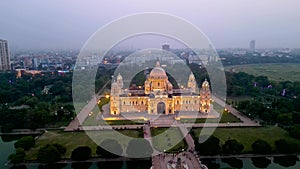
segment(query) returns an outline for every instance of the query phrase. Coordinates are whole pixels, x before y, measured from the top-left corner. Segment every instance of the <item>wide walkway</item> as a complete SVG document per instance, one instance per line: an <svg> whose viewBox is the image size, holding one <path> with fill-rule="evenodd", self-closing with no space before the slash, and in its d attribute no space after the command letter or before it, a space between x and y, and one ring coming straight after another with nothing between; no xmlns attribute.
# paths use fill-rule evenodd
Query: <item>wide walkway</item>
<svg viewBox="0 0 300 169"><path fill-rule="evenodd" d="M188 134L188 130L183 126L180 127L180 130L184 136L185 134L186 136L185 138L188 145L188 149L183 152L178 153L174 154L161 153L154 149L154 147L152 143L151 130L150 125L144 125L144 138L149 141L150 145L152 146L154 150L152 158L152 163L153 169L177 169L178 165L184 169L205 169L203 166L202 168L200 162L199 164L199 160L196 155L197 154L193 154L195 146L194 147L194 142L190 134Z"/></svg>

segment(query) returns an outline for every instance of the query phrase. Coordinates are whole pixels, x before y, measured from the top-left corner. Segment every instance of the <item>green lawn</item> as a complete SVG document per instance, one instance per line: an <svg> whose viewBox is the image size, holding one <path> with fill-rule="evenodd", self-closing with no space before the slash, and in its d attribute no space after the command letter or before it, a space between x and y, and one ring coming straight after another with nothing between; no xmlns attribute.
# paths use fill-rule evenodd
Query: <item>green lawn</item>
<svg viewBox="0 0 300 169"><path fill-rule="evenodd" d="M267 76L270 80L279 81L299 81L300 77L300 64L286 63L280 63L276 64L260 64L240 65L224 67L226 71L243 72L254 75L255 76Z"/></svg>
<svg viewBox="0 0 300 169"><path fill-rule="evenodd" d="M124 151L126 151L126 148L129 141L133 138L138 138L143 136L143 134L141 130L120 130L116 132L112 132L112 130L104 130L102 131L92 131L85 133L87 132L73 132L53 131L49 131L40 136L37 140L34 147L30 149L30 150L26 152L26 160L35 160L37 156L38 150L42 147L47 144L52 144L57 143L62 145L66 147L67 151L64 157L62 158L70 158L72 150L73 150L79 146L89 146L92 150L92 156L96 156L96 150L97 144L92 140L96 140L99 144L105 139L109 138L118 140L119 142L122 146ZM119 135L118 132L122 134L123 135ZM124 137L124 135L128 136L129 137Z"/></svg>
<svg viewBox="0 0 300 169"><path fill-rule="evenodd" d="M273 127L246 128L217 128L214 133L213 135L217 137L221 140L221 144L224 144L226 140L231 139L235 139L237 140L245 146L244 151L251 151L252 149L251 147L252 143L259 139L262 139L266 141L271 145L274 150L275 146L275 141L280 139L284 139L291 142L296 143L299 147L300 145L300 140L295 139L290 136L287 131L279 127L271 126ZM192 132L194 132L196 137L198 137L200 133L201 129L202 128L198 128L196 129L192 129Z"/></svg>
<svg viewBox="0 0 300 169"><path fill-rule="evenodd" d="M174 153L175 152L182 151L182 149L185 149L186 150L188 146L179 128L175 127L170 127L172 128L151 128L151 133L153 145L155 149L161 152L164 152L162 151L166 150L166 152Z"/></svg>

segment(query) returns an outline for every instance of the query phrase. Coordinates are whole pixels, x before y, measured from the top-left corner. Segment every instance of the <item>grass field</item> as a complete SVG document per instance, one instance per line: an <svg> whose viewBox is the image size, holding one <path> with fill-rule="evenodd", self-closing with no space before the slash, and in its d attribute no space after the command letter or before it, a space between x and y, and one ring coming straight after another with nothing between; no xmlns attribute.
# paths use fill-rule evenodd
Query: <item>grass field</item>
<svg viewBox="0 0 300 169"><path fill-rule="evenodd" d="M40 136L36 142L33 148L26 152L26 160L35 160L37 156L38 150L42 147L47 144L52 144L57 143L62 145L66 147L67 151L64 157L62 158L70 158L72 150L73 150L79 146L89 146L92 150L92 156L96 156L96 150L97 144L93 141L94 139L98 142L100 143L105 139L111 138L112 139L116 139L122 146L124 151L126 151L126 149L127 145L131 138L138 138L142 136L143 135L142 131L138 130L119 130L118 132L124 135L128 136L129 137L124 137L115 133L110 130L106 130L102 131L92 131L88 132L88 134L84 132L73 132L53 131L49 131ZM93 140L91 138L92 136Z"/></svg>
<svg viewBox="0 0 300 169"><path fill-rule="evenodd" d="M243 72L254 75L255 76L266 76L270 79L268 80L279 81L299 81L300 77L300 64L286 63L280 63L276 64L257 64L241 65L231 66L225 67L225 70L228 71L239 72Z"/></svg>
<svg viewBox="0 0 300 169"><path fill-rule="evenodd" d="M175 153L179 151L182 151L182 149L187 149L187 144L179 128L171 127L173 128L152 128L151 131L153 145L155 149L161 152L162 152L165 150L170 153Z"/></svg>
<svg viewBox="0 0 300 169"><path fill-rule="evenodd" d="M280 139L284 139L291 142L296 143L299 147L300 145L300 141L291 137L288 133L288 132L283 129L279 127L271 126L273 127L248 128L217 128L215 131L213 135L219 138L221 142L221 144L224 144L226 140L231 139L235 139L239 142L243 144L245 148L244 149L245 152L250 151L252 150L251 146L253 142L254 142L259 139L265 140L266 141L271 145L274 150L275 146L275 141ZM198 128L196 129L192 129L192 132L194 132L196 137L198 137L200 133L201 129L202 128Z"/></svg>

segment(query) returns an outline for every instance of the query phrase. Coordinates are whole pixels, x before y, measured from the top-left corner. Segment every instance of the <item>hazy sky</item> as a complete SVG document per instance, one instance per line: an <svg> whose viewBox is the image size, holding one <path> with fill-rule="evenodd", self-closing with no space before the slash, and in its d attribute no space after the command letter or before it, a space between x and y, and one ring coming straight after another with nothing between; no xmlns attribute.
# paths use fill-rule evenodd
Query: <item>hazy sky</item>
<svg viewBox="0 0 300 169"><path fill-rule="evenodd" d="M120 17L136 13L145 12L162 12L167 13L181 17L191 22L204 32L217 48L238 47L248 47L250 40L255 39L257 48L274 47L289 47L293 48L300 47L300 1L296 0L208 0L204 1L198 0L110 0L22 0L12 0L6 1L2 0L0 3L0 38L8 40L12 48L25 49L42 49L53 48L59 49L72 48L81 48L86 41L93 33L104 25ZM157 44L158 48L162 44Z"/></svg>

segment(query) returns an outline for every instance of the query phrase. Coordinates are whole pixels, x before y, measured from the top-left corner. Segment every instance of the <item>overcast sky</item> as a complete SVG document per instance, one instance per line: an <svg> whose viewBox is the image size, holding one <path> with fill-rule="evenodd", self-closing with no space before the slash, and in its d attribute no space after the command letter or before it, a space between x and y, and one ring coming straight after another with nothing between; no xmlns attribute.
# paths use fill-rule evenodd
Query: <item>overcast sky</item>
<svg viewBox="0 0 300 169"><path fill-rule="evenodd" d="M300 1L296 0L209 0L205 1L197 0L134 0L41 0L12 0L6 1L2 0L0 3L0 38L8 40L12 48L23 49L68 49L81 48L89 37L97 30L106 24L114 20L127 15L143 12L163 12L178 16L187 20L195 25L206 34L216 48L241 47L248 47L250 40L255 39L257 48L281 47L300 48ZM158 47L162 44L152 44Z"/></svg>

